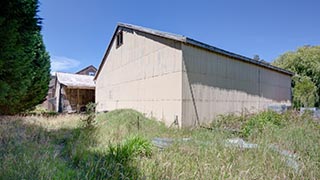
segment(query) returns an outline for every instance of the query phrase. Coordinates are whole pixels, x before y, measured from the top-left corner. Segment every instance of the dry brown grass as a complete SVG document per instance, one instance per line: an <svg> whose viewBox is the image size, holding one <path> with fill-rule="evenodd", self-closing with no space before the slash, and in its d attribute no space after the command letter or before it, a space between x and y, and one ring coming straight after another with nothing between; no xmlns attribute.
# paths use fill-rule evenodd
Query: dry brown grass
<svg viewBox="0 0 320 180"><path fill-rule="evenodd" d="M280 127L267 125L260 131L249 136L246 140L259 145L258 149L246 149L225 147L225 139L239 137L239 134L226 131L202 129L186 130L171 129L156 121L147 118L135 111L129 110L119 110L98 115L96 129L85 130L81 124L81 115L66 115L46 118L37 116L25 117L14 117L4 116L0 117L0 179L123 179L127 178L148 179L320 179L320 125L307 116L302 116L292 113L282 114L279 120L284 124ZM179 139L187 137L192 139L186 142L178 141L163 150L154 147L151 156L130 156L130 151L125 144L126 140L132 136L141 137L150 141L155 137L165 137ZM270 150L269 144L274 144L283 149L295 152L299 157L299 167L298 171L288 165L285 157L274 151ZM235 116L229 116L232 118L225 117L218 127L238 127ZM140 116L139 130L137 126L137 116ZM246 120L242 120L241 126L245 124ZM114 148L111 156L110 147ZM123 160L130 157L130 161ZM231 125L227 124L230 119Z"/></svg>

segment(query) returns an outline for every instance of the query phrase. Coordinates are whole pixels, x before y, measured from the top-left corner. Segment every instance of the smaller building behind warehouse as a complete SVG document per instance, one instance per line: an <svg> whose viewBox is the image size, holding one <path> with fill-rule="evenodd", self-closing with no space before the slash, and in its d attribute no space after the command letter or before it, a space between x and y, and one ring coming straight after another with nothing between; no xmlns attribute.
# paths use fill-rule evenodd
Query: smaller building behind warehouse
<svg viewBox="0 0 320 180"><path fill-rule="evenodd" d="M93 80L95 74L97 70L94 66L91 65L79 71L74 74L70 73L57 72L51 76L48 93L46 100L41 106L45 108L50 111L54 111L64 113L70 113L81 112L85 110L85 106L90 102L95 102L95 84Z"/></svg>

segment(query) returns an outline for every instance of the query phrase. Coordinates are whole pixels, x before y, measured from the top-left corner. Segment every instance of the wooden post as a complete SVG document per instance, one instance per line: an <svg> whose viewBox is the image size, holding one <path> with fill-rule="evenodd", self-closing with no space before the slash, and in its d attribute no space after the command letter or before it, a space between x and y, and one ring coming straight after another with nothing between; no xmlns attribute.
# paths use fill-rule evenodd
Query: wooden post
<svg viewBox="0 0 320 180"><path fill-rule="evenodd" d="M179 124L178 120L178 116L176 115L175 117L174 124L178 126Z"/></svg>
<svg viewBox="0 0 320 180"><path fill-rule="evenodd" d="M77 112L80 112L80 108L79 103L80 99L79 94L79 87L77 90Z"/></svg>
<svg viewBox="0 0 320 180"><path fill-rule="evenodd" d="M139 132L140 127L139 120L139 116L137 116L137 126Z"/></svg>

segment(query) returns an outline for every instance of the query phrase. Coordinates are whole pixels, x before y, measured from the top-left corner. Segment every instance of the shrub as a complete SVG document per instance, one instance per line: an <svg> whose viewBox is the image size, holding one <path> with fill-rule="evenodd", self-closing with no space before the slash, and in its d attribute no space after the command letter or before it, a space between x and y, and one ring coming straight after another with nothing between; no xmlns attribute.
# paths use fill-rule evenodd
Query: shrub
<svg viewBox="0 0 320 180"><path fill-rule="evenodd" d="M41 106L42 105L39 105L37 106L33 109L32 110L28 110L19 114L19 115L24 116L40 116L49 117L53 117L58 115L58 112L53 111L49 111Z"/></svg>
<svg viewBox="0 0 320 180"><path fill-rule="evenodd" d="M90 104L89 102L86 106L85 116L86 115L82 120L84 123L84 127L88 128L92 128L94 126L95 120L95 109L97 104L95 103L90 102Z"/></svg>
<svg viewBox="0 0 320 180"><path fill-rule="evenodd" d="M211 127L218 128L222 128L226 130L239 131L240 131L241 127L245 122L247 118L245 115L238 116L234 114L228 114L226 115L219 115L210 125Z"/></svg>
<svg viewBox="0 0 320 180"><path fill-rule="evenodd" d="M242 130L242 135L245 137L249 137L249 136L254 134L256 135L262 132L266 127L266 126L281 127L283 124L283 119L282 115L277 113L273 111L264 111L249 118L247 122L243 125Z"/></svg>

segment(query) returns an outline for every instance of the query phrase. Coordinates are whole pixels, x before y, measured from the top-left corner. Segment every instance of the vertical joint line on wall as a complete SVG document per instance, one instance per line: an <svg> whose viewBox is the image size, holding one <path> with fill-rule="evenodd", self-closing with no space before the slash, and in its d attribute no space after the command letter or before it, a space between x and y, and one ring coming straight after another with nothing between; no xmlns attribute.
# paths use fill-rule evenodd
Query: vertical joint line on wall
<svg viewBox="0 0 320 180"><path fill-rule="evenodd" d="M182 55L182 66L183 66L183 63L184 65L185 69L187 78L188 78L188 82L191 95L192 101L194 107L196 118L196 126L200 126L200 124L198 112L194 96L193 90L191 85L189 81L188 72L187 66L188 65L184 64L185 61L184 62L183 52ZM181 68L183 69L183 67Z"/></svg>
<svg viewBox="0 0 320 180"><path fill-rule="evenodd" d="M63 111L62 108L62 95L61 97L62 87L63 87L62 84L60 84L59 89L58 105L58 112L62 112Z"/></svg>
<svg viewBox="0 0 320 180"><path fill-rule="evenodd" d="M186 73L187 79L188 77L188 82L190 91L193 104L195 112L196 118L196 126L200 126L200 124L198 112L195 100L193 91L192 86L189 80L188 74L187 65L185 65Z"/></svg>
<svg viewBox="0 0 320 180"><path fill-rule="evenodd" d="M189 81L190 93L191 91L192 101L194 106L196 118L196 125L199 126L200 126L199 117L197 108L194 96L193 90L191 85Z"/></svg>

